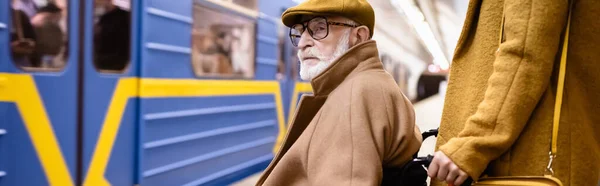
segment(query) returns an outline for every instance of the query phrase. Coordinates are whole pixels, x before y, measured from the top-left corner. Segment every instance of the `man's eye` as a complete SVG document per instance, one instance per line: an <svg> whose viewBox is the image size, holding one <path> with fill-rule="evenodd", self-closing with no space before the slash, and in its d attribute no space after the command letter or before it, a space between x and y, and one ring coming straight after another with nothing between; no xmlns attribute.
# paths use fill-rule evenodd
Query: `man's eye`
<svg viewBox="0 0 600 186"><path fill-rule="evenodd" d="M316 26L314 30L315 32L320 31L326 30L325 29L325 27L321 25L317 25L319 26Z"/></svg>

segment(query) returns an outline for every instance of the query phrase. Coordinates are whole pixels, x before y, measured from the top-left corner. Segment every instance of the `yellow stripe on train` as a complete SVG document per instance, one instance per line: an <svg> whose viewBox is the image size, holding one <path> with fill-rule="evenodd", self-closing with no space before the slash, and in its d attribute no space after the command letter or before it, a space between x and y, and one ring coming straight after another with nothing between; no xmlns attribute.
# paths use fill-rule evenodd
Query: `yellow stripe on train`
<svg viewBox="0 0 600 186"><path fill-rule="evenodd" d="M126 104L128 99L137 96L143 98L166 97L188 97L211 96L246 95L273 94L277 105L277 112L278 124L280 129L278 135L276 144L273 150L275 152L279 146L286 130L284 124L281 94L279 83L275 81L239 81L179 79L123 78L118 83L116 87L97 143L89 170L84 183L85 186L106 186L110 184L104 176L106 168L115 140ZM140 95L135 95L138 91ZM140 87L139 92L136 88Z"/></svg>
<svg viewBox="0 0 600 186"><path fill-rule="evenodd" d="M302 93L308 93L313 91L312 88L311 84L306 82L297 82L295 85L293 94L292 95L289 112L288 115L288 119L291 120L297 106L298 100L297 101L298 96ZM288 121L289 124L292 121Z"/></svg>
<svg viewBox="0 0 600 186"><path fill-rule="evenodd" d="M286 129L283 116L281 92L278 81L240 81L218 80L171 79L131 78L122 78L118 82L113 94L93 155L91 163L84 182L86 186L96 186L111 185L104 176L105 172L127 102L130 98L139 97L145 98L162 97L185 97L241 95L273 94L276 102L279 131L277 139L273 152L277 151L283 139ZM30 74L20 74L0 73L0 102L14 102L18 108L41 164L46 177L49 184L55 186L70 186L75 185L68 169L63 155L33 78ZM294 99L300 93L313 91L308 83L298 83L294 89ZM295 110L296 100L292 99L290 114Z"/></svg>
<svg viewBox="0 0 600 186"><path fill-rule="evenodd" d="M43 104L38 92L35 82L31 75L25 74L16 74L0 73L0 101L5 102L11 102L15 103L20 113L27 131L42 165L47 180L50 185L57 186L74 186L73 181L64 159L63 155Z"/></svg>

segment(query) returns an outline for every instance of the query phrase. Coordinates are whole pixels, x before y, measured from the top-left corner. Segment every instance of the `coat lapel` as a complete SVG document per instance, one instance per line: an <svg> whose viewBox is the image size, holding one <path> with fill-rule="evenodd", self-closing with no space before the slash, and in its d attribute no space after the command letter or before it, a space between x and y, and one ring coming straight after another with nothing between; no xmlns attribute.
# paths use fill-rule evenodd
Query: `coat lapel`
<svg viewBox="0 0 600 186"><path fill-rule="evenodd" d="M477 18L479 14L480 7L483 0L470 0L469 3L467 12L463 26L457 45L455 49L454 56L455 57L463 50L465 43L468 38L468 37L476 24Z"/></svg>
<svg viewBox="0 0 600 186"><path fill-rule="evenodd" d="M274 167L300 136L307 127L313 118L323 105L327 98L326 96L314 97L316 96L307 96L305 95L301 97L297 111L291 121L287 134L281 147L279 151L267 168L265 172L259 180L257 185L262 185L269 174L270 174Z"/></svg>

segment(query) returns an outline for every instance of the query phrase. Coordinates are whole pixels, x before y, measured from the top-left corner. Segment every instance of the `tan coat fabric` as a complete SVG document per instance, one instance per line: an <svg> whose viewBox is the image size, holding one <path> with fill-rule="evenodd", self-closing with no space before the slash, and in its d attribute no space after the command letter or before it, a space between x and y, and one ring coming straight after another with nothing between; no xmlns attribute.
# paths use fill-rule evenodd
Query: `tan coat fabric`
<svg viewBox="0 0 600 186"><path fill-rule="evenodd" d="M491 176L510 176L543 175L548 162L559 60L558 56L561 36L567 21L568 0L471 0L462 34L459 40L451 70L439 137L437 143L439 149L447 155L461 168L471 176L476 178L483 174ZM554 163L555 175L566 185L581 186L598 185L600 171L600 0L575 0L574 5L568 53L568 60L559 134L558 156ZM506 8L505 39L501 45L498 57L494 56L498 46L503 4Z"/></svg>
<svg viewBox="0 0 600 186"><path fill-rule="evenodd" d="M375 41L368 41L352 48L332 64L322 73L313 79L312 84L314 95L303 96L293 119L282 147L256 185L282 186L293 185L313 185L317 186L348 185L366 186L371 185L380 185L383 167L400 167L411 159L412 155L418 151L422 140L420 132L414 123L414 112L411 104L403 95L391 76L383 70L382 64L379 59Z"/></svg>

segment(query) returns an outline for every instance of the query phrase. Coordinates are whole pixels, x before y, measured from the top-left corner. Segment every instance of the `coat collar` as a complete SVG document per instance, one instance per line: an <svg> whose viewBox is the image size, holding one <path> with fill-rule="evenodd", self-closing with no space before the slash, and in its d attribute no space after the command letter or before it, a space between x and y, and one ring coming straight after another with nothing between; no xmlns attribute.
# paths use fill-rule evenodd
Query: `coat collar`
<svg viewBox="0 0 600 186"><path fill-rule="evenodd" d="M464 21L462 30L455 49L454 54L454 58L458 54L462 52L465 46L464 45L470 33L474 28L477 21L477 19L476 19L479 15L479 11L482 1L483 0L470 0L468 6L467 13Z"/></svg>
<svg viewBox="0 0 600 186"><path fill-rule="evenodd" d="M380 68L383 69L379 56L376 43L373 39L359 44L351 48L345 53L337 59L327 68L320 74L311 81L312 88L315 96L326 96L330 93L348 77L363 71Z"/></svg>

